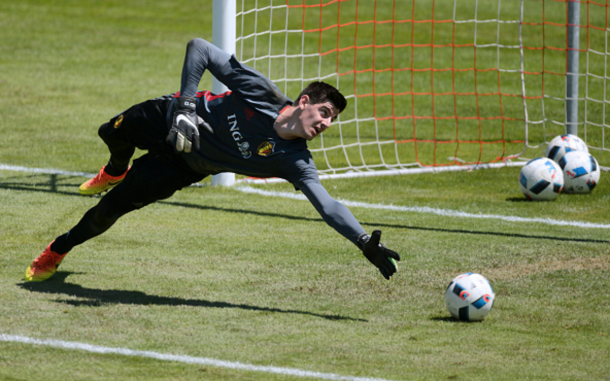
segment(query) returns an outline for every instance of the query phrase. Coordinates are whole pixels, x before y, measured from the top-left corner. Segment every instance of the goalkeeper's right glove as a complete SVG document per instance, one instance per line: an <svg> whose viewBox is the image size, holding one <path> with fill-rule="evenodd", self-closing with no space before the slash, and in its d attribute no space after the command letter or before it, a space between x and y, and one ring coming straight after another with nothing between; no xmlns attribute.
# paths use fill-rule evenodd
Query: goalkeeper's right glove
<svg viewBox="0 0 610 381"><path fill-rule="evenodd" d="M189 153L193 150L197 151L200 147L198 126L200 118L196 115L196 97L179 96L178 101L178 106L173 116L172 126L166 139L166 142L173 146L177 152L182 152Z"/></svg>
<svg viewBox="0 0 610 381"><path fill-rule="evenodd" d="M400 257L399 254L387 248L382 244L380 242L381 230L374 230L371 236L365 233L360 234L357 240L358 245L367 259L374 265L377 267L385 279L389 280L390 278L397 270L396 263L392 260L400 261Z"/></svg>

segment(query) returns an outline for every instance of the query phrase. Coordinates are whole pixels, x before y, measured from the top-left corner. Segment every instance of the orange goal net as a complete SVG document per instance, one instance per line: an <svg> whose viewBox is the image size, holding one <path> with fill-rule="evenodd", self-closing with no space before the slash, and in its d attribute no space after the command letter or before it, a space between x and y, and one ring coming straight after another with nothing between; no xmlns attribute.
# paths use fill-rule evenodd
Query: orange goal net
<svg viewBox="0 0 610 381"><path fill-rule="evenodd" d="M337 86L348 100L348 107L332 127L309 145L321 174L361 173L431 167L435 168L505 162L515 159L542 156L547 142L557 135L566 133L566 105L569 100L576 100L578 115L573 124L603 167L610 165L610 110L608 2L557 0L238 0L236 56L269 77L293 100L308 82L321 80ZM567 57L572 50L578 52L579 73L571 73ZM580 81L575 93L566 95L566 79L571 76ZM581 11L576 22L570 22L570 3L578 3ZM569 44L570 29L579 32L576 49Z"/></svg>

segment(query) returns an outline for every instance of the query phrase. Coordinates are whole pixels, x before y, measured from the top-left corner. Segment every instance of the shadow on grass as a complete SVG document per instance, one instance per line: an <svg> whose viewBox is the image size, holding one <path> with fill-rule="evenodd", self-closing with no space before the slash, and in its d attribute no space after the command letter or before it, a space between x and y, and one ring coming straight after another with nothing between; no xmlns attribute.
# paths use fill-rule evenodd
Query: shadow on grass
<svg viewBox="0 0 610 381"><path fill-rule="evenodd" d="M426 227L370 222L360 222L362 226L367 226L375 228L388 228L437 232L455 234L464 234L493 236L515 238L531 239L552 240L564 242L577 242L610 244L610 240L602 240L582 238L560 237L555 237L547 235L540 235L484 231L457 229L450 229ZM75 178L72 176L63 176L60 180L56 174L49 175L49 180L34 184L23 184L23 176L4 179L0 185L0 189L4 189L26 191L33 191L58 194L79 197L84 197L73 191L68 192L60 190L59 188L66 187L76 190L80 183L74 184L66 183L65 180L69 180ZM243 214L248 214L265 217L274 218L278 218L297 221L304 221L324 223L323 219L266 212L255 210L240 209L210 206L169 201L156 201L160 204L205 210ZM524 198L518 198L511 201L528 201ZM41 176L39 174L28 176L32 178ZM93 196L96 198L100 196Z"/></svg>
<svg viewBox="0 0 610 381"><path fill-rule="evenodd" d="M438 316L430 318L431 321L438 321L442 322L460 324L477 323L481 323L481 321L471 321L473 322L462 321L452 317L453 316Z"/></svg>
<svg viewBox="0 0 610 381"><path fill-rule="evenodd" d="M506 201L511 202L533 202L531 203L537 202L528 199L524 197L510 197L512 198L507 198Z"/></svg>
<svg viewBox="0 0 610 381"><path fill-rule="evenodd" d="M77 189L82 182L74 183L65 182L77 178L76 176L60 176L56 174L44 175L37 173L37 174L13 176L3 178L0 184L0 189L28 191L34 191L46 193L55 193L65 195L82 196L75 192L65 191L60 190L60 188L65 187ZM42 176L48 176L48 181L35 181ZM34 183L24 183L24 179L34 180Z"/></svg>
<svg viewBox="0 0 610 381"><path fill-rule="evenodd" d="M31 292L64 295L81 299L77 300L57 300L58 303L64 303L78 307L82 306L95 307L116 304L149 306L150 305L173 306L185 306L211 308L235 308L252 311L274 313L300 314L336 321L347 321L368 322L368 320L338 315L326 314L295 310L256 306L245 304L235 304L226 302L197 299L185 299L177 297L169 297L150 295L140 291L118 290L104 290L84 287L77 284L65 282L66 278L73 273L65 271L58 271L52 278L44 282L25 282L16 285Z"/></svg>

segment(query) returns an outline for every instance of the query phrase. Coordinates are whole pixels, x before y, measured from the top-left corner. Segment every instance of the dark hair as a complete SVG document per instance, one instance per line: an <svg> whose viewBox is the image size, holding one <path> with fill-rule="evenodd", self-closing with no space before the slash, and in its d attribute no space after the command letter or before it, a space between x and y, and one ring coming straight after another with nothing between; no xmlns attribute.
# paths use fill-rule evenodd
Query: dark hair
<svg viewBox="0 0 610 381"><path fill-rule="evenodd" d="M298 102L303 95L307 95L312 103L315 104L323 103L329 101L337 108L340 114L345 109L347 102L344 96L334 87L324 82L312 82L302 90L296 102Z"/></svg>

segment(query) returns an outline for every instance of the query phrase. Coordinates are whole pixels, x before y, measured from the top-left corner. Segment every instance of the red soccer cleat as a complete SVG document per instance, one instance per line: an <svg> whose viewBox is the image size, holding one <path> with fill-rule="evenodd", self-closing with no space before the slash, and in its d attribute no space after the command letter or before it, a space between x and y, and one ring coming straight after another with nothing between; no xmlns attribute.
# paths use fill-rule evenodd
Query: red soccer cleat
<svg viewBox="0 0 610 381"><path fill-rule="evenodd" d="M40 282L48 279L54 275L59 265L67 254L67 253L61 255L56 253L51 250L52 242L43 252L43 253L36 258L26 270L25 275L25 281L33 281Z"/></svg>
<svg viewBox="0 0 610 381"><path fill-rule="evenodd" d="M128 170L123 174L119 176L111 176L105 172L105 165L95 177L89 180L82 184L79 188L79 193L82 195L94 195L99 194L121 183L126 175Z"/></svg>

